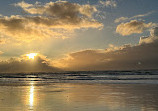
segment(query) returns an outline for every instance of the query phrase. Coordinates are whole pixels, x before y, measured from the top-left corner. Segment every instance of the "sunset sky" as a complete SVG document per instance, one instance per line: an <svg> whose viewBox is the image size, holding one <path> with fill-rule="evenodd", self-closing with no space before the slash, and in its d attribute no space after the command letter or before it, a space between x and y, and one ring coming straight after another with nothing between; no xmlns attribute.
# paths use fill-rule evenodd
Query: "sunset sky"
<svg viewBox="0 0 158 111"><path fill-rule="evenodd" d="M34 71L38 72L43 71L75 70L119 70L142 69L157 69L158 67L158 27L158 13L157 0L69 0L65 1L47 0L3 0L0 4L0 61L0 72L17 72Z"/></svg>

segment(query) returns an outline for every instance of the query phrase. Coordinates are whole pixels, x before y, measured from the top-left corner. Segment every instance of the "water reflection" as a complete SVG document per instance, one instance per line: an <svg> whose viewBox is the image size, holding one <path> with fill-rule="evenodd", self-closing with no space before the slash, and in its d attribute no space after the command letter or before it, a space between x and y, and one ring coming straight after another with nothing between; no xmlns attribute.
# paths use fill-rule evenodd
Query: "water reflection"
<svg viewBox="0 0 158 111"><path fill-rule="evenodd" d="M30 92L29 97L29 104L31 109L33 109L34 101L34 82L32 81L30 85L30 89L29 94Z"/></svg>
<svg viewBox="0 0 158 111"><path fill-rule="evenodd" d="M57 83L41 85L37 84L33 81L30 81L29 84L23 86L16 84L1 85L0 88L0 111L21 111L22 108L25 111L53 111L51 110L58 111L97 111L95 110L104 111L154 111L158 111L158 85L144 84L145 85L137 84L138 85L130 84L79 84Z"/></svg>

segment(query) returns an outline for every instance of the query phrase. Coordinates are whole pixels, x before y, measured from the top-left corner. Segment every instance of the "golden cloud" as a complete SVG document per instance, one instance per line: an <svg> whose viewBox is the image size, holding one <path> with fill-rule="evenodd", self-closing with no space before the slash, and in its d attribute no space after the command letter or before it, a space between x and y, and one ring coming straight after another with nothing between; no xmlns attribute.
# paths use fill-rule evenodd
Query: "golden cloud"
<svg viewBox="0 0 158 111"><path fill-rule="evenodd" d="M1 61L0 64L0 72L13 72L11 73L16 72L54 72L61 71L61 70L55 67L51 66L50 65L50 60L46 58L47 57L39 54L35 57L33 58L35 59L27 59L29 58L25 55L21 55L23 56L20 58L10 58L9 60L5 61Z"/></svg>
<svg viewBox="0 0 158 111"><path fill-rule="evenodd" d="M129 21L131 22L123 23L119 24L116 29L116 32L124 36L130 35L136 33L143 33L144 30L145 32L145 30L150 28L156 26L157 24L151 22L149 23L145 23L141 21L133 20Z"/></svg>
<svg viewBox="0 0 158 111"><path fill-rule="evenodd" d="M117 23L125 21L128 21L133 19L145 17L150 15L154 13L154 11L149 12L144 14L141 14L130 17L124 17L116 18L114 22Z"/></svg>
<svg viewBox="0 0 158 111"><path fill-rule="evenodd" d="M131 46L133 45L125 45L118 47L115 46L111 44L110 43L109 48L105 49L92 50L84 50L76 52L70 53L65 57L60 59L52 60L49 59L45 56L38 54L34 57L25 55L22 55L22 58L13 59L13 58L7 61L1 61L0 64L0 72L6 72L4 71L13 72L42 72L61 71L58 69L67 70L118 70L130 70L135 69L133 70L140 69L157 69L158 67L158 59L157 61L158 53L158 40L157 36L153 37L154 36L151 36L145 39L150 40L152 40L152 42L143 42L137 45ZM154 28L153 34L157 35L157 28Z"/></svg>
<svg viewBox="0 0 158 111"><path fill-rule="evenodd" d="M0 55L3 54L2 50L1 52L0 50Z"/></svg>
<svg viewBox="0 0 158 111"><path fill-rule="evenodd" d="M15 6L19 6L25 11L30 14L27 16L13 15L9 17L5 16L0 17L0 33L7 36L13 37L19 40L30 41L38 39L42 39L48 37L54 37L56 38L61 37L65 39L66 35L70 35L75 29L88 28L101 28L104 24L100 23L92 18L92 14L98 10L93 6L87 5L80 5L75 3L63 2L50 2L43 5L37 4L39 3L34 4L30 4L23 2L16 3Z"/></svg>
<svg viewBox="0 0 158 111"><path fill-rule="evenodd" d="M72 18L77 17L78 19L78 14L84 15L88 17L91 17L92 14L97 11L96 7L94 6L92 6L88 4L84 5L80 5L76 3L71 3L66 1L62 1L50 2L43 5L39 4L40 3L33 4L29 4L23 1L21 2L20 2L16 4L13 5L21 7L24 11L26 11L27 13L34 14L38 14L42 15L45 14L50 16L63 18L67 18L71 17Z"/></svg>
<svg viewBox="0 0 158 111"><path fill-rule="evenodd" d="M148 43L139 44L134 46L129 45L125 45L120 47L116 47L112 45L110 45L110 50L109 48L105 50L85 50L72 53L68 54L68 56L64 58L54 61L53 62L56 67L58 67L62 68L66 70L119 70L146 69L157 69L158 67L158 59L157 61L158 53L158 39L154 39L152 42Z"/></svg>
<svg viewBox="0 0 158 111"><path fill-rule="evenodd" d="M158 39L158 27L154 27L156 28L152 28L150 31L150 36L144 37L145 36L141 37L140 38L139 44L150 43L151 43Z"/></svg>
<svg viewBox="0 0 158 111"><path fill-rule="evenodd" d="M6 39L2 38L0 38L0 44L5 44L6 43Z"/></svg>

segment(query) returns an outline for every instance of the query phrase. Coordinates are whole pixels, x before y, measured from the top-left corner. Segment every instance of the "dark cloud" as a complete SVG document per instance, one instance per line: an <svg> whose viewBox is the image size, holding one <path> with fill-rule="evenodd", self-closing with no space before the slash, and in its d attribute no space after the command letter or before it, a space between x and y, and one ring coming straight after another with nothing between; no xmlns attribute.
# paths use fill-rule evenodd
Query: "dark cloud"
<svg viewBox="0 0 158 111"><path fill-rule="evenodd" d="M138 45L133 46L129 45L125 45L117 48L102 50L85 50L69 54L67 58L64 58L57 61L56 64L58 67L62 67L62 65L64 69L71 70L128 70L135 69L133 70L140 69L157 69L158 67L158 38L154 35L157 35L156 30L157 32L157 28L153 28L154 36L145 39L152 40L151 42L145 42Z"/></svg>
<svg viewBox="0 0 158 111"><path fill-rule="evenodd" d="M0 33L7 36L15 38L22 41L31 41L37 39L42 39L48 37L53 37L58 38L56 37L64 38L71 33L76 29L87 28L100 28L104 25L92 18L93 13L97 11L97 9L93 6L87 4L83 5L76 4L76 3L63 2L57 1L59 2L50 2L43 5L37 3L35 4L30 4L23 2L16 3L15 6L19 6L25 11L30 14L27 16L13 15L9 17L5 16L1 16L0 19Z"/></svg>
<svg viewBox="0 0 158 111"><path fill-rule="evenodd" d="M61 71L61 70L52 66L50 66L49 61L47 59L40 56L36 56L34 60L30 59L21 58L23 59L17 58L19 59L15 58L12 58L6 61L1 61L0 64L0 72L54 72Z"/></svg>
<svg viewBox="0 0 158 111"><path fill-rule="evenodd" d="M74 18L78 18L78 14L84 15L88 17L91 17L92 14L98 10L94 7L96 6L92 6L88 4L84 5L81 5L76 3L72 3L65 1L47 2L49 3L43 4L38 3L40 2L33 4L29 4L23 1L21 2L20 2L16 4L13 5L20 7L25 11L28 13L33 14L38 14L43 15L45 14L49 16L63 18L68 18L72 19Z"/></svg>

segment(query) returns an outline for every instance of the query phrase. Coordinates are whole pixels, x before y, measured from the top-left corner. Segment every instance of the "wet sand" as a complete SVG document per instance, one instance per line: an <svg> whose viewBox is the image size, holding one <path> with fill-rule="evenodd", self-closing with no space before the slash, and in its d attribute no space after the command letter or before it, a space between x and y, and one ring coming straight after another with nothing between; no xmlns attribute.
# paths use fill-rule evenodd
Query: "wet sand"
<svg viewBox="0 0 158 111"><path fill-rule="evenodd" d="M0 84L0 111L158 111L158 85L156 84L89 84L83 83L85 84L77 83L51 83L47 84L37 83L33 81L29 81L27 84L15 83L10 83Z"/></svg>

